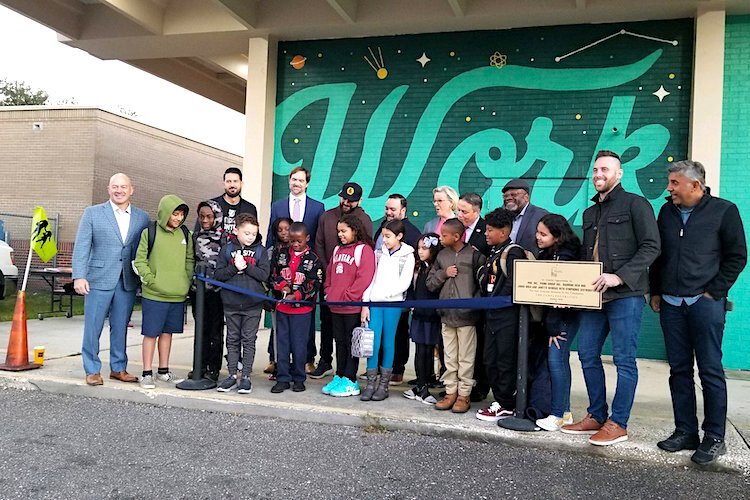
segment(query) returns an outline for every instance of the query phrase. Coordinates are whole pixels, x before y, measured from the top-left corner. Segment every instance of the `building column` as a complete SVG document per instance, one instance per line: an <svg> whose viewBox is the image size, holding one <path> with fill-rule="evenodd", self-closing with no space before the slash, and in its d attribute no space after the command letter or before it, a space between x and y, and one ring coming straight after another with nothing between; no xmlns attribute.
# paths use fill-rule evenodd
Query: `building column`
<svg viewBox="0 0 750 500"><path fill-rule="evenodd" d="M266 38L250 38L248 48L248 63L245 114L246 123L245 150L243 165L243 196L257 206L261 234L265 236L269 219L272 192L275 110L276 106L277 42Z"/></svg>
<svg viewBox="0 0 750 500"><path fill-rule="evenodd" d="M720 189L720 179L724 70L725 24L726 11L722 6L702 6L697 9L695 24L695 39L690 131L689 150L689 158L695 161L700 161L706 168L706 183L717 197Z"/></svg>

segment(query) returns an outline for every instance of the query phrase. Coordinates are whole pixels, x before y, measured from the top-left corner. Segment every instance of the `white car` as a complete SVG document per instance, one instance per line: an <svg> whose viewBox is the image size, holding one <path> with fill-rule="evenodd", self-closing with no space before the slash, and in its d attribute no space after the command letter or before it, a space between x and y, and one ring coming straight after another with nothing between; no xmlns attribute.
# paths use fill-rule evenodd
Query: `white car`
<svg viewBox="0 0 750 500"><path fill-rule="evenodd" d="M0 240L0 299L5 298L5 290L6 280L18 280L18 270L17 266L13 264L13 249L4 241Z"/></svg>

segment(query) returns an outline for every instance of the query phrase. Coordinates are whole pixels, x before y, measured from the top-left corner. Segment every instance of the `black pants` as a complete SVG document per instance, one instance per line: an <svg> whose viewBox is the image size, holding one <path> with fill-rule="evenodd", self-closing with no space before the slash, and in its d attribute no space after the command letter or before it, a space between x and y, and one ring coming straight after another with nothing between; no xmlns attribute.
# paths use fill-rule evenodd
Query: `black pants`
<svg viewBox="0 0 750 500"><path fill-rule="evenodd" d="M396 331L395 344L395 351L393 365L393 375L403 375L405 371L405 366L409 358L410 348L409 325L409 311L405 310L401 315Z"/></svg>
<svg viewBox="0 0 750 500"><path fill-rule="evenodd" d="M477 340L474 375L475 383L474 391L481 393L482 395L486 395L490 391L490 386L484 362L485 330L483 322L481 322L476 324L476 336Z"/></svg>
<svg viewBox="0 0 750 500"><path fill-rule="evenodd" d="M415 343L415 356L414 360L416 375L417 387L422 387L429 383L430 379L434 377L434 345Z"/></svg>
<svg viewBox="0 0 750 500"><path fill-rule="evenodd" d="M360 313L346 314L331 313L333 332L336 342L336 374L341 377L345 377L352 381L356 381L356 371L360 359L352 357L351 353L352 333L353 329L361 324Z"/></svg>
<svg viewBox="0 0 750 500"><path fill-rule="evenodd" d="M314 306L311 314L311 320L309 326L306 361L305 359L305 363L314 363L317 352L315 341L315 328L316 310Z"/></svg>
<svg viewBox="0 0 750 500"><path fill-rule="evenodd" d="M484 363L487 373L487 377L495 399L504 409L515 409L515 401L517 369L518 339L518 330L519 310L517 305L497 310L486 316L485 331Z"/></svg>
<svg viewBox="0 0 750 500"><path fill-rule="evenodd" d="M220 294L211 290L207 290L205 294L202 346L202 369L217 372L221 370L222 364L222 358L224 347L223 339L224 321L224 315L223 306ZM190 299L192 306L192 312L195 320L196 307L195 309L196 299L195 292L190 291Z"/></svg>
<svg viewBox="0 0 750 500"><path fill-rule="evenodd" d="M321 305L320 310L320 348L319 353L320 357L319 362L329 364L327 365L332 366L333 356L333 341L334 337L332 315L329 307Z"/></svg>

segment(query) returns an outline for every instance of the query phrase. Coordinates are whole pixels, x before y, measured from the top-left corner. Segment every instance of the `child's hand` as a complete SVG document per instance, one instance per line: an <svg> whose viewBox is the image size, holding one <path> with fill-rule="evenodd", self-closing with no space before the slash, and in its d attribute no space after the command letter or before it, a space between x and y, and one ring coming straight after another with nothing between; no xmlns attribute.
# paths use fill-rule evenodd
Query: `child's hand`
<svg viewBox="0 0 750 500"><path fill-rule="evenodd" d="M360 318L362 323L364 324L369 322L370 320L370 314L369 307L365 306L363 307L362 308Z"/></svg>
<svg viewBox="0 0 750 500"><path fill-rule="evenodd" d="M241 254L241 252L236 252L234 257L234 261L235 267L239 270L237 271L242 271L247 268L247 263L244 258Z"/></svg>
<svg viewBox="0 0 750 500"><path fill-rule="evenodd" d="M457 276L458 272L457 266L453 265L446 268L446 273L448 277L453 278Z"/></svg>
<svg viewBox="0 0 750 500"><path fill-rule="evenodd" d="M291 288L287 285L288 286L284 286L282 290L283 293L289 295L287 294L291 294Z"/></svg>

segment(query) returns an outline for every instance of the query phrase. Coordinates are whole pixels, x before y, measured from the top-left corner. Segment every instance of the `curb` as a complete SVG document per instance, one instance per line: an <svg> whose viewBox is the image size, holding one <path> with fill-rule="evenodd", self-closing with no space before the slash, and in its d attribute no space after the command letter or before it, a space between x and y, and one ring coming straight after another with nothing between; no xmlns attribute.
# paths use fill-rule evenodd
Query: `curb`
<svg viewBox="0 0 750 500"><path fill-rule="evenodd" d="M654 445L630 440L612 448L590 446L586 439L574 439L570 436L558 433L546 433L542 440L539 433L519 433L494 426L470 426L463 423L442 423L423 419L405 418L363 410L339 409L328 406L253 399L241 400L205 391L195 392L172 389L146 390L113 385L108 385L92 388L81 382L73 382L68 379L31 379L24 377L0 375L0 389L31 390L73 396L79 396L193 410L257 416L262 417L358 427L368 432L404 431L424 435L499 444L510 446L579 453L611 460L646 462L654 465L681 468L690 467L697 470L730 473L750 476L750 455L741 436L731 424L727 428L727 438L734 455L739 455L736 460L727 461L726 456L710 466L699 466L690 461L690 452L685 451L672 454L662 452Z"/></svg>

